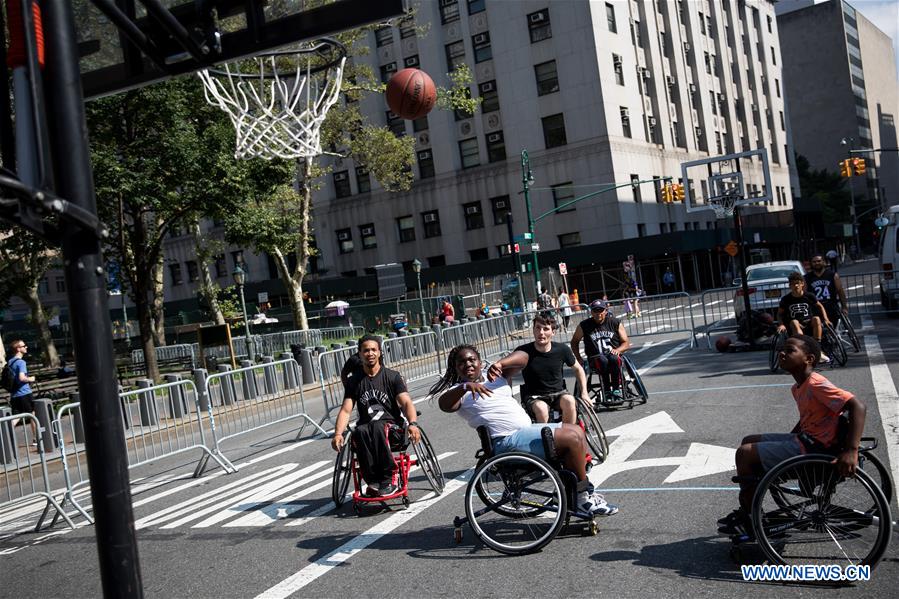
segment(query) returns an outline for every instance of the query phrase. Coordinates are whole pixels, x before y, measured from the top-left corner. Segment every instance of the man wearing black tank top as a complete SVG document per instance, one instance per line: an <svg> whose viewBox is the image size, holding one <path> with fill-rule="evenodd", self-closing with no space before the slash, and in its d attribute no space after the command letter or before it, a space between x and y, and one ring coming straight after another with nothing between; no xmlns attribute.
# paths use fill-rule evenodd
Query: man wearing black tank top
<svg viewBox="0 0 899 599"><path fill-rule="evenodd" d="M606 387L611 389L613 402L623 401L623 394L621 388L622 379L620 354L626 351L631 347L624 325L608 312L608 301L596 300L590 304L591 318L582 321L575 330L571 340L571 348L576 357L580 355L580 342L583 338L585 345L585 351L591 368L599 372Z"/></svg>
<svg viewBox="0 0 899 599"><path fill-rule="evenodd" d="M848 315L848 303L845 291L839 276L832 270L826 267L825 257L820 254L816 254L810 259L811 271L805 275L806 291L815 295L816 299L823 305L831 322L835 323L843 316Z"/></svg>

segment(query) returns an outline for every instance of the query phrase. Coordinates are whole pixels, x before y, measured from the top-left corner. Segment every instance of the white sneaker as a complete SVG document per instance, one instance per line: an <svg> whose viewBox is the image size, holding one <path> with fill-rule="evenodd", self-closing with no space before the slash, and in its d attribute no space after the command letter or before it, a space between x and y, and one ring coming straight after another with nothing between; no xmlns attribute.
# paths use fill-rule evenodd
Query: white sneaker
<svg viewBox="0 0 899 599"><path fill-rule="evenodd" d="M823 364L829 364L831 361L830 357L825 354L822 353L820 357L820 363Z"/></svg>
<svg viewBox="0 0 899 599"><path fill-rule="evenodd" d="M601 494L594 492L582 492L578 494L578 506L580 511L602 516L610 516L618 513L619 509L617 505L607 503Z"/></svg>

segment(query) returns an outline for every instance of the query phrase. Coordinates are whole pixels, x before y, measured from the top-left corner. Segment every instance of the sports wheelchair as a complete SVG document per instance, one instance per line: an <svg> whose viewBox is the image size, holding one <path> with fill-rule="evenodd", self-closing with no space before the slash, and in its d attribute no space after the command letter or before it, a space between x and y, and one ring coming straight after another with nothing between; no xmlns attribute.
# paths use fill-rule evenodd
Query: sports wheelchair
<svg viewBox="0 0 899 599"><path fill-rule="evenodd" d="M556 455L552 430L548 427L542 428L542 441L548 460L523 452L493 453L492 444L486 427L482 426L477 429L482 446L476 453L477 465L465 493L465 517L455 517L453 521L455 542L461 543L463 536L462 526L468 523L476 535L484 544L501 553L512 555L521 555L538 551L548 544L573 517L584 522L587 534L594 535L599 532L594 514L581 512L576 508L577 480L573 472L563 469Z"/></svg>
<svg viewBox="0 0 899 599"><path fill-rule="evenodd" d="M846 349L839 335L837 334L832 325L826 323L822 323L822 336L820 344L822 353L828 356L831 367L838 366L845 366L848 360ZM777 372L779 368L779 354L782 349L785 342L789 336L788 331L782 331L775 334L772 338L769 353L769 366L772 373Z"/></svg>
<svg viewBox="0 0 899 599"><path fill-rule="evenodd" d="M612 395L611 389L607 389L603 383L597 356L590 356L587 360L587 384L589 397L594 401L594 409L606 409L622 407L632 408L636 405L641 405L646 403L648 399L648 393L635 366L627 354L619 354L618 358L620 366L622 398L619 400Z"/></svg>
<svg viewBox="0 0 899 599"><path fill-rule="evenodd" d="M768 559L775 564L856 564L876 566L888 547L892 526L890 506L893 490L889 470L870 452L878 446L875 438L863 438L859 453L859 467L853 477L841 477L832 461L839 451L809 453L785 460L762 476L753 498L751 515L751 533L731 536L733 557L739 559L739 545L754 538ZM742 477L734 477L734 482L741 483Z"/></svg>
<svg viewBox="0 0 899 599"><path fill-rule="evenodd" d="M592 458L588 463L588 469L592 464L594 458L598 464L604 462L608 455L609 445L603 428L592 406L586 404L580 399L579 394L574 396L576 408L576 423L584 430ZM562 412L558 405L549 405L549 423L562 423ZM526 384L520 387L520 395L522 399L528 396ZM536 423L534 415L531 410L526 407L527 412L532 422Z"/></svg>
<svg viewBox="0 0 899 599"><path fill-rule="evenodd" d="M394 461L399 477L398 489L395 493L384 496L367 496L362 493L363 481L359 470L358 461L353 452L351 439L352 429L348 427L345 437L346 441L338 453L335 463L332 482L332 498L337 508L341 507L347 498L350 480L353 481L352 505L354 513L359 514L362 506L366 504L379 503L383 505L388 501L399 499L406 508L411 504L408 495L409 472L415 466L420 466L434 492L439 495L444 491L445 482L441 467L424 429L419 425L421 437L418 443L410 443L406 432L402 443L391 442L391 449L394 453ZM407 450L411 444L416 456L411 456Z"/></svg>

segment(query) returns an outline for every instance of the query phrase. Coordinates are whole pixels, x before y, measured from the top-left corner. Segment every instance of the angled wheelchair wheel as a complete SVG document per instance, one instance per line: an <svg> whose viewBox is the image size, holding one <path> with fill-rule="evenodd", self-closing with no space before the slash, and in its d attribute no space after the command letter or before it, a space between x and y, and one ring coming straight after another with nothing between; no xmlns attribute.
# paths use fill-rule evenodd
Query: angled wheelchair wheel
<svg viewBox="0 0 899 599"><path fill-rule="evenodd" d="M885 465L872 453L868 452L862 452L859 457L859 465L862 469L873 481L881 490L888 504L892 505L893 493L893 482L889 471Z"/></svg>
<svg viewBox="0 0 899 599"><path fill-rule="evenodd" d="M844 334L846 339L856 353L861 352L861 343L856 333L850 317L841 313L837 325L841 331L839 335L842 341Z"/></svg>
<svg viewBox="0 0 899 599"><path fill-rule="evenodd" d="M771 562L790 565L859 564L875 567L882 557L889 543L891 520L889 505L880 489L862 469L850 478L841 478L828 455L811 454L790 458L768 472L761 481L753 499L752 522L758 543Z"/></svg>
<svg viewBox="0 0 899 599"><path fill-rule="evenodd" d="M586 437L592 456L600 463L604 462L608 455L609 449L607 438L597 415L590 405L586 405L580 398L576 399L577 416L579 421L583 423Z"/></svg>
<svg viewBox="0 0 899 599"><path fill-rule="evenodd" d="M499 552L512 555L531 553L539 550L551 541L559 532L567 515L567 500L566 491L558 475L552 467L543 460L533 455L520 452L510 452L494 456L485 461L476 471L466 490L465 505L466 515L475 534L486 545Z"/></svg>
<svg viewBox="0 0 899 599"><path fill-rule="evenodd" d="M825 324L822 333L822 349L830 358L835 364L842 367L847 363L848 358L845 347L839 337L831 326Z"/></svg>
<svg viewBox="0 0 899 599"><path fill-rule="evenodd" d="M645 404L648 399L648 393L634 364L626 354L621 354L622 364L622 373L624 377L624 383L623 387L626 395L626 399L632 403Z"/></svg>
<svg viewBox="0 0 899 599"><path fill-rule="evenodd" d="M782 331L777 333L772 337L769 354L769 368L772 373L776 373L779 369L779 354L782 349L787 337L786 332Z"/></svg>
<svg viewBox="0 0 899 599"><path fill-rule="evenodd" d="M349 439L347 439L338 453L335 463L332 484L332 499L338 508L346 501L350 483L352 479L352 463L353 455Z"/></svg>
<svg viewBox="0 0 899 599"><path fill-rule="evenodd" d="M419 442L412 445L416 455L418 464L424 473L435 493L439 495L443 492L445 486L445 482L443 473L437 457L424 430L419 425L419 430L421 434L421 438Z"/></svg>

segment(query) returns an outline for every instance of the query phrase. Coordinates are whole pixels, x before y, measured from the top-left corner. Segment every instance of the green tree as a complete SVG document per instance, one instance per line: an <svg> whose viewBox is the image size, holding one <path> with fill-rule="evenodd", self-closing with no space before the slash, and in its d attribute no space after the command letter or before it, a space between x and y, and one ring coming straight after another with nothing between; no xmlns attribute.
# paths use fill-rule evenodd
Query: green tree
<svg viewBox="0 0 899 599"><path fill-rule="evenodd" d="M851 221L850 213L851 197L848 184L840 175L838 171L830 171L826 169L812 169L808 160L800 154L796 154L796 166L803 197L819 201L822 207L824 223L847 223Z"/></svg>
<svg viewBox="0 0 899 599"><path fill-rule="evenodd" d="M136 307L142 345L150 378L159 379L154 347L164 343L163 293L164 269L163 241L171 232L188 228L201 215L214 215L228 212L245 197L255 195L260 188L268 190L290 178L290 166L282 161L236 161L233 156L233 134L225 115L206 104L200 82L195 77L185 77L93 101L86 106L100 218L112 229L108 254L119 262L131 297Z"/></svg>
<svg viewBox="0 0 899 599"><path fill-rule="evenodd" d="M0 230L0 310L5 309L13 296L18 297L24 301L29 308L30 321L37 331L42 349L44 363L52 367L59 367L59 356L49 327L48 316L39 297L39 283L56 258L57 253L38 237L22 228L11 230Z"/></svg>

